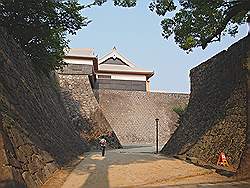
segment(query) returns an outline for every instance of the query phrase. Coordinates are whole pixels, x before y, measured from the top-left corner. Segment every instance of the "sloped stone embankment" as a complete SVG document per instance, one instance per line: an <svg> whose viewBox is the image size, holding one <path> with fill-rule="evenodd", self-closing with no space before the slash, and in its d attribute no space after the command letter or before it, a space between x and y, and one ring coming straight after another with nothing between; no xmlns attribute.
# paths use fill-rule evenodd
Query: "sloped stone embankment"
<svg viewBox="0 0 250 188"><path fill-rule="evenodd" d="M29 60L17 44L7 35L3 29L0 29L0 114L0 184L4 186L23 187L21 186L35 187L39 187L49 178L51 174L61 166L66 164L78 155L88 149L88 145L87 141L81 138L73 128L66 115L66 111L59 94L56 90L55 86L47 76L37 73L31 68Z"/></svg>
<svg viewBox="0 0 250 188"><path fill-rule="evenodd" d="M76 124L72 123L72 118L69 117L68 108L67 104L60 94L58 83L53 79L40 73L35 72L30 65L30 61L26 56L18 45L14 41L1 27L0 30L0 126L0 187L28 187L32 188L39 187L58 169L70 162L85 151L87 151L95 144L96 135L88 133L93 133L92 129L96 130L100 129L100 135L112 130L107 124L103 125L95 123L96 120L91 120L96 118L102 122L106 120L95 105L95 112L88 117L88 122L83 122ZM120 145L114 134L110 141L113 141L113 146ZM81 108L82 103L78 101L72 101L76 98L71 98L71 101L76 104L77 108ZM87 103L82 114L87 113L87 108L91 108L92 103ZM94 95L87 96L95 100Z"/></svg>
<svg viewBox="0 0 250 188"><path fill-rule="evenodd" d="M191 70L190 76L191 78L191 92L190 99L187 110L183 117L179 126L171 138L164 147L161 152L167 154L173 155L180 154L196 158L201 162L209 164L216 164L219 154L223 151L228 158L230 166L237 170L243 176L250 176L250 162L249 149L250 139L249 128L250 124L249 119L249 106L250 84L249 80L250 54L250 36L247 36L230 47L225 51L223 51L200 65Z"/></svg>
<svg viewBox="0 0 250 188"><path fill-rule="evenodd" d="M86 139L93 149L97 149L99 144L99 140L98 139L101 135L105 135L108 142L108 146L112 148L120 148L121 145L109 123L106 119L94 95L89 79L88 75L79 73L80 74L67 74L60 73L58 76L59 82L61 89L61 95L63 99L70 119L75 129L80 134L83 139Z"/></svg>

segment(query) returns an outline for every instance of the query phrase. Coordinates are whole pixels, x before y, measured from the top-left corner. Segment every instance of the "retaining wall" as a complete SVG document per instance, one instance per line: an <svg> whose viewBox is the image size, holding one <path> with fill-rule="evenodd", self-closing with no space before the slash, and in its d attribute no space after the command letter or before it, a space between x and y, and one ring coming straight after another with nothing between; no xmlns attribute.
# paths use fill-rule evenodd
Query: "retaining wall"
<svg viewBox="0 0 250 188"><path fill-rule="evenodd" d="M249 175L249 134L249 79L250 35L234 44L226 50L220 53L198 66L191 70L190 74L191 80L191 92L190 99L187 110L182 119L180 125L162 150L162 153L173 155L179 154L197 158L198 162L202 162L207 164L216 165L217 160L220 152L224 151L231 167L236 170L239 166L241 159L245 157L245 165L241 172Z"/></svg>
<svg viewBox="0 0 250 188"><path fill-rule="evenodd" d="M97 149L99 145L99 140L98 138L102 135L109 135L111 132L111 136L107 136L106 138L108 142L108 146L112 148L120 148L121 145L109 123L106 119L94 95L90 82L88 75L80 74L70 74L72 75L64 74L58 74L58 78L60 87L61 95L64 101L67 111L67 113L74 127L80 134L82 138L86 139L93 149Z"/></svg>
<svg viewBox="0 0 250 188"><path fill-rule="evenodd" d="M172 109L180 106L185 107L188 101L189 95L187 94L178 94L164 93L136 91L110 90L99 90L95 92L105 116L117 135L122 144L155 144L155 119L159 117L159 141L162 146L170 137L178 125L178 115Z"/></svg>
<svg viewBox="0 0 250 188"><path fill-rule="evenodd" d="M54 76L48 76L33 70L30 61L22 50L8 34L0 27L0 132L0 187L27 187L34 188L39 187L57 170L71 162L84 152L96 147L98 144L98 136L109 133L108 141L110 147L120 147L120 144L108 123L102 113L92 91L88 77L84 75L79 76L75 75L59 75L59 85Z"/></svg>
<svg viewBox="0 0 250 188"><path fill-rule="evenodd" d="M33 188L41 186L51 175L56 170L68 163L89 148L87 141L80 137L69 121L66 110L54 83L49 77L35 72L32 68L30 60L25 55L21 49L4 30L0 28L0 121L0 187L24 187L28 186Z"/></svg>

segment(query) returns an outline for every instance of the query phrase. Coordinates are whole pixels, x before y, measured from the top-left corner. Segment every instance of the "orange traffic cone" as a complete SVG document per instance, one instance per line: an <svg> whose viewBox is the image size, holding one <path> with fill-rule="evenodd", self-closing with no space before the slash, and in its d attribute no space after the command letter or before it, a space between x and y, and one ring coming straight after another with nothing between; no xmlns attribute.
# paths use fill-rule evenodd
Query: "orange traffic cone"
<svg viewBox="0 0 250 188"><path fill-rule="evenodd" d="M229 164L228 163L225 155L224 152L221 152L217 162L217 165L224 166L225 168L225 166L229 167Z"/></svg>

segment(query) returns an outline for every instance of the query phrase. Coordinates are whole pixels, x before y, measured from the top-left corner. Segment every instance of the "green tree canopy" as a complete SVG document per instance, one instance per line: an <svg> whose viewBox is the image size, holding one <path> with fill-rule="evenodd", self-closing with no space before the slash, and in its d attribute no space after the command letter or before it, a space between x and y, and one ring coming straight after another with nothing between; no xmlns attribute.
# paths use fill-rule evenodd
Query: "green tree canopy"
<svg viewBox="0 0 250 188"><path fill-rule="evenodd" d="M189 51L193 48L201 46L204 50L208 44L215 41L220 41L221 37L226 34L233 36L238 32L238 26L244 23L247 19L247 15L250 8L250 1L248 0L183 0L179 1L181 7L172 18L164 18L161 23L163 30L163 37L168 38L173 34L176 43L183 49ZM176 10L176 6L175 9L171 3L168 7L158 14L164 15L167 13L164 11L169 11ZM157 4L151 9L157 11ZM165 1L161 1L163 7L164 2L171 2L169 1Z"/></svg>
<svg viewBox="0 0 250 188"><path fill-rule="evenodd" d="M6 27L8 31L20 45L30 58L35 66L40 70L47 72L51 70L55 70L60 68L65 64L63 61L64 51L68 46L68 42L66 38L66 34L74 34L81 28L89 23L86 17L82 16L80 11L85 8L89 8L93 6L100 6L108 0L93 0L91 4L80 5L77 0L0 0L0 26ZM150 10L161 16L165 16L161 23L163 29L162 36L167 39L173 34L176 43L184 50L189 51L193 48L201 46L204 50L208 43L220 40L222 35L228 34L234 37L238 30L238 26L246 21L250 7L250 0L158 0L152 0L149 6ZM115 6L132 7L136 5L137 0L113 0ZM172 11L176 14L168 18L167 13Z"/></svg>
<svg viewBox="0 0 250 188"><path fill-rule="evenodd" d="M75 1L45 0L0 0L0 26L5 27L7 30L20 45L26 53L31 59L35 67L45 72L61 68L65 64L63 61L64 50L68 47L68 42L66 39L66 33L75 34L77 30L88 24L87 18L81 16L80 11L84 7Z"/></svg>
<svg viewBox="0 0 250 188"><path fill-rule="evenodd" d="M193 48L201 46L204 50L208 44L215 41L220 41L221 37L226 34L233 36L237 34L239 25L243 24L247 20L247 16L250 20L250 0L152 0L149 6L150 10L161 16L166 17L162 20L161 25L163 30L162 34L164 38L168 39L173 33L175 41L184 51L185 49L188 53ZM119 6L130 7L136 5L136 0L114 0L114 4ZM170 12L175 12L174 16L170 17L166 15ZM103 0L100 2L103 3L107 1Z"/></svg>

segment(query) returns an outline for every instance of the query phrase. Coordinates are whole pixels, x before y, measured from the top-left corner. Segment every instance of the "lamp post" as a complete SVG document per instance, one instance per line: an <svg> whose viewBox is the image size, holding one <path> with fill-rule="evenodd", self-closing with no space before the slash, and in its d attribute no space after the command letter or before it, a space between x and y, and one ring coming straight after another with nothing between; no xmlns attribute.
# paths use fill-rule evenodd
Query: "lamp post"
<svg viewBox="0 0 250 188"><path fill-rule="evenodd" d="M158 154L158 138L159 124L159 119L157 118L155 119L156 123L156 154Z"/></svg>

